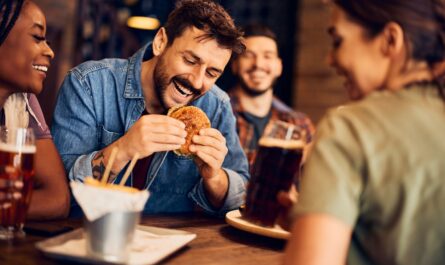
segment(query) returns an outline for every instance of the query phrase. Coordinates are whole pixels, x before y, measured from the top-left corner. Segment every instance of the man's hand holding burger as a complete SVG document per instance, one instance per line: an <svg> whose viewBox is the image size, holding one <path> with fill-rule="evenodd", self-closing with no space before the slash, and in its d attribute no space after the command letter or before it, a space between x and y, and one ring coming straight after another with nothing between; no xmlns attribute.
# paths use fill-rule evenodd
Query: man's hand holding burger
<svg viewBox="0 0 445 265"><path fill-rule="evenodd" d="M209 128L205 129L201 129L198 135L193 136L192 143L189 148L192 153L196 155L197 159L194 160L197 162L201 176L205 179L209 179L213 178L219 174L226 155L227 155L228 151L225 138L219 131L213 128Z"/></svg>
<svg viewBox="0 0 445 265"><path fill-rule="evenodd" d="M110 155L112 149L116 146L119 150L110 175L110 181L112 181L116 175L137 152L142 157L146 157L156 152L167 151L173 151L179 155L192 157L197 165L201 176L202 176L207 197L211 204L216 208L221 208L228 190L228 177L222 168L223 163L228 151L225 138L219 131L211 127L210 121L206 115L201 109L191 106L175 107L168 111L168 115L144 115L133 125L125 135L109 146L98 152L92 162L93 170L93 176L97 170L97 178L99 178L101 168L107 163L107 159Z"/></svg>
<svg viewBox="0 0 445 265"><path fill-rule="evenodd" d="M185 142L185 138L187 134L185 130L185 125L180 121L164 115L143 115L128 131L125 135L107 147L99 151L92 160L93 174L94 177L100 179L106 165L111 154L112 149L116 146L119 150L117 154L110 173L109 182L113 181L116 176L122 169L133 157L137 152L141 158L149 156L156 152L167 151L178 149Z"/></svg>
<svg viewBox="0 0 445 265"><path fill-rule="evenodd" d="M180 149L175 151L177 154L187 156L194 156L194 160L197 165L205 187L207 198L215 208L220 208L222 205L226 196L228 188L228 177L222 167L225 157L228 152L225 137L217 130L211 127L210 121L204 112L199 108L191 106L187 106L173 109L169 111L169 116L184 122L187 133L186 142Z"/></svg>
<svg viewBox="0 0 445 265"><path fill-rule="evenodd" d="M223 163L228 151L225 138L219 131L213 128L206 129L201 129L198 135L193 136L189 150L196 155L195 161L198 167L201 176L202 176L209 200L215 208L221 207L224 201L228 188L228 176L222 168Z"/></svg>
<svg viewBox="0 0 445 265"><path fill-rule="evenodd" d="M135 153L139 153L141 157L146 157L151 155L156 152L168 151L178 149L183 143L184 145L186 135L185 126L182 122L167 116L153 114L151 115L143 115L128 131L120 140L119 150L122 150L122 160L128 161L131 160Z"/></svg>

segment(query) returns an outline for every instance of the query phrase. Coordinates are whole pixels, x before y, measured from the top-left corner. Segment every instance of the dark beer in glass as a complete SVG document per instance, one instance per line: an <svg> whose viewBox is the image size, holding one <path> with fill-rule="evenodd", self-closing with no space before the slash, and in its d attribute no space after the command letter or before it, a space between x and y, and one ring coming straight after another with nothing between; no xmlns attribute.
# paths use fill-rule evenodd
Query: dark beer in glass
<svg viewBox="0 0 445 265"><path fill-rule="evenodd" d="M286 132L279 133L277 129L274 133L269 132L266 136L261 138L259 142L259 149L254 162L251 172L251 178L248 186L246 198L246 206L243 212L243 216L250 221L265 226L273 226L279 214L282 209L277 200L277 195L279 191L288 191L293 183L298 180L301 160L302 160L305 143L300 133ZM302 130L290 124L283 123L278 125L270 125L273 126L284 126L283 130Z"/></svg>
<svg viewBox="0 0 445 265"><path fill-rule="evenodd" d="M23 228L27 211L31 198L33 185L34 167L34 157L36 150L32 129L18 128L7 129L1 126L0 131L0 210L0 239L10 239L16 237L24 236Z"/></svg>

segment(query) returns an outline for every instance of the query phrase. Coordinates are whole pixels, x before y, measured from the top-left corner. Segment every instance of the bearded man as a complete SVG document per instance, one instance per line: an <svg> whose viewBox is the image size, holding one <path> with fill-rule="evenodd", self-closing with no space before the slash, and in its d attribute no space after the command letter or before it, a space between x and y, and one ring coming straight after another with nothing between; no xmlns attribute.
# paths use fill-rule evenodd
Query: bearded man
<svg viewBox="0 0 445 265"><path fill-rule="evenodd" d="M186 0L179 3L169 16L165 25L159 29L153 40L129 59L107 59L83 63L69 72L61 88L55 112L53 130L55 141L71 180L83 181L86 176L101 178L114 147L118 148L109 181L118 182L130 160L138 153L142 159L136 165L127 185L150 191L150 198L145 207L144 213L188 212L199 208L211 214L221 215L241 205L245 191L245 184L249 178L247 161L237 138L234 117L228 96L215 85L232 55L243 51L242 34L235 26L233 20L221 6L210 0ZM183 157L169 151L179 149L185 141L186 133L184 123L165 115L171 107L193 105L199 107L207 114L212 127L200 130L199 135L195 135L189 148L194 158Z"/></svg>

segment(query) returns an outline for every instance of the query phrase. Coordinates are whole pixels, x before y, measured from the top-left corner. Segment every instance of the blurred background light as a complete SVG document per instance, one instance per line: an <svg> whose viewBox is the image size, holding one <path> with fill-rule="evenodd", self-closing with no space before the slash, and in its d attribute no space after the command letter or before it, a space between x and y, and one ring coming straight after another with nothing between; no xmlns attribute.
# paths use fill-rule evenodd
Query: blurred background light
<svg viewBox="0 0 445 265"><path fill-rule="evenodd" d="M145 30L154 30L158 29L160 25L160 21L156 18L152 17L136 16L131 16L127 21L127 26L131 28Z"/></svg>

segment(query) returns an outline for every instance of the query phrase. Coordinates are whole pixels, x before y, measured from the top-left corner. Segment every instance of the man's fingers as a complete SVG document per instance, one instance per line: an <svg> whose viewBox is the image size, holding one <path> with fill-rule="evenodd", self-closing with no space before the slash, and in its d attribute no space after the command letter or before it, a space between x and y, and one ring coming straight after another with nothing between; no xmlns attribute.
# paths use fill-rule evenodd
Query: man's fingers
<svg viewBox="0 0 445 265"><path fill-rule="evenodd" d="M183 122L165 115L149 114L151 115L143 115L139 120L143 123L147 124L149 123L153 124L164 123L170 124L176 126L176 127L185 128L185 124Z"/></svg>
<svg viewBox="0 0 445 265"><path fill-rule="evenodd" d="M210 146L196 145L191 145L190 147L190 151L193 153L202 153L207 155L213 159L219 161L223 161L225 157L225 153L223 152L222 152L214 147Z"/></svg>
<svg viewBox="0 0 445 265"><path fill-rule="evenodd" d="M216 139L220 142L223 142L225 145L225 138L221 133L221 132L214 128L204 128L206 129L202 129L199 131L199 135L203 136L207 136L212 137Z"/></svg>
<svg viewBox="0 0 445 265"><path fill-rule="evenodd" d="M150 145L154 143L161 144L170 144L181 145L185 143L185 138L175 135L168 134L162 133L156 133L150 132L143 136L142 141L148 145Z"/></svg>
<svg viewBox="0 0 445 265"><path fill-rule="evenodd" d="M214 148L220 151L224 151L226 148L225 141L221 141L221 140L216 138L207 136L202 136L197 135L193 136L192 140L194 144L204 146L209 146Z"/></svg>
<svg viewBox="0 0 445 265"><path fill-rule="evenodd" d="M219 136L218 138L210 136L195 135L194 137L193 135L192 141L197 148L205 147L209 147L214 148L218 152L223 154L224 157L228 152L228 149L226 145L226 141L224 137L220 138Z"/></svg>
<svg viewBox="0 0 445 265"><path fill-rule="evenodd" d="M211 169L212 168L215 169L220 167L218 160L217 160L212 156L208 154L201 151L198 151L196 154L198 158L202 160L205 164L209 165Z"/></svg>
<svg viewBox="0 0 445 265"><path fill-rule="evenodd" d="M179 136L183 138L185 138L187 134L187 133L184 128L171 124L167 123L161 123L157 124L149 124L145 125L140 129L144 132L147 132L163 134L167 134Z"/></svg>

